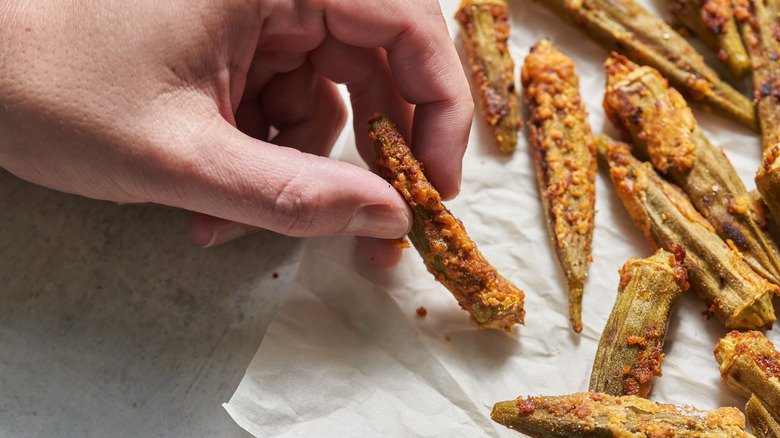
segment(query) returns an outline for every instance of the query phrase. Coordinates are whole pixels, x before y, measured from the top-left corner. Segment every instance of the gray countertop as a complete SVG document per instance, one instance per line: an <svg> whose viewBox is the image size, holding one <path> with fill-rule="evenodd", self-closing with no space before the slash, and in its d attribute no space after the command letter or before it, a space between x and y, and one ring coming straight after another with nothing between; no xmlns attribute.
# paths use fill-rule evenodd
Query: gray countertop
<svg viewBox="0 0 780 438"><path fill-rule="evenodd" d="M188 213L171 209L113 204L61 193L33 185L0 170L0 429L0 437L179 437L184 436L243 437L249 435L237 426L222 407L238 385L296 271L304 241L265 231L216 248L202 249L190 241L187 232Z"/></svg>

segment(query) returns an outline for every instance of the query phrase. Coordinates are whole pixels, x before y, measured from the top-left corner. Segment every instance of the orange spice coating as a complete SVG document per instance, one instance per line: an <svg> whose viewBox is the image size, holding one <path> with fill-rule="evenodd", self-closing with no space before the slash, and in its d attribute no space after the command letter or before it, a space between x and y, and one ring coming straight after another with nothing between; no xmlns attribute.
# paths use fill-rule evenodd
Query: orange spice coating
<svg viewBox="0 0 780 438"><path fill-rule="evenodd" d="M394 186L408 202L414 216L413 227L408 237L423 258L429 272L451 291L462 308L470 313L472 321L480 328L490 328L509 331L514 324L522 324L525 312L523 308L524 293L499 274L484 258L473 241L469 238L461 221L454 217L442 203L440 195L425 177L422 166L413 156L407 145L392 123L383 116L378 114L369 119L369 136L374 143L379 174Z"/></svg>
<svg viewBox="0 0 780 438"><path fill-rule="evenodd" d="M519 97L515 86L514 62L509 51L507 42L510 30L507 4L502 0L463 0L455 16L464 34L473 84L479 97L479 106L483 119L493 131L497 149L501 152L508 153L515 149L517 141L517 132L521 127Z"/></svg>
<svg viewBox="0 0 780 438"><path fill-rule="evenodd" d="M633 0L535 0L541 5L549 9L606 49L621 53L641 65L649 65L657 69L679 90L688 98L698 101L715 112L738 121L753 129L757 129L754 109L749 99L723 81L689 42L655 14Z"/></svg>
<svg viewBox="0 0 780 438"><path fill-rule="evenodd" d="M618 194L632 218L654 248L660 247L672 252L677 244L686 249L685 264L691 284L708 304L716 304L712 310L728 329L744 328L755 329L770 325L775 319L771 296L778 292L778 288L756 273L745 261L739 253L732 250L712 229L707 220L698 213L684 193L676 186L661 178L648 163L642 163L631 155L629 146L613 141L605 136L598 136L597 141L599 154L609 165L611 178Z"/></svg>
<svg viewBox="0 0 780 438"><path fill-rule="evenodd" d="M765 216L763 207L750 196L738 173L722 150L714 146L696 123L686 103L675 89L668 86L667 82L653 67L639 66L618 55L605 62L608 80L603 103L608 117L621 132L624 138L632 143L632 153L641 159L649 159L657 170L663 173L687 194L695 207L709 222L720 237L733 243L745 260L755 271L775 284L780 284L780 253L765 229Z"/></svg>
<svg viewBox="0 0 780 438"><path fill-rule="evenodd" d="M767 409L775 415L780 415L780 354L771 341L758 331L741 332L733 331L720 339L714 350L714 355L720 366L721 377L727 386L747 399L753 394L762 402Z"/></svg>
<svg viewBox="0 0 780 438"><path fill-rule="evenodd" d="M670 166L682 171L690 169L694 164L696 147L691 138L696 122L690 109L684 99L675 89L666 87L667 81L658 71L649 67L641 67L620 55L614 55L605 62L607 82L603 105L607 116L615 126L621 128L625 142L631 140L631 135L627 132L628 126L639 131L635 135L647 142L646 152L650 160L659 171L665 174ZM645 74L652 76L665 87L660 90L654 90L646 85L649 81L640 81ZM637 105L636 100L637 95L654 97L655 105Z"/></svg>
<svg viewBox="0 0 780 438"><path fill-rule="evenodd" d="M735 78L739 79L744 77L750 70L750 60L746 49L741 39L733 11L731 0L669 0L669 10L673 19L698 36L717 56L729 69Z"/></svg>
<svg viewBox="0 0 780 438"><path fill-rule="evenodd" d="M587 275L588 266L592 259L592 243L595 209L595 176L597 172L597 163L593 138L579 90L579 81L573 60L557 50L549 40L543 38L533 46L521 69L521 78L524 100L528 108L528 138L535 160L537 179L551 239L564 272L570 289L570 317L573 329L577 332L582 330L581 313L583 285Z"/></svg>
<svg viewBox="0 0 780 438"><path fill-rule="evenodd" d="M595 392L581 392L568 395L530 397L496 403L491 414L492 420L516 431L532 436L559 437L580 437L585 436L608 437L672 437L676 436L691 437L752 437L744 431L745 417L737 408L725 407L709 411L700 410L693 407L657 403L635 396L623 396L617 397Z"/></svg>
<svg viewBox="0 0 780 438"><path fill-rule="evenodd" d="M591 375L589 390L616 396L631 395L646 397L651 388L651 377L661 375L661 364L664 360L663 347L672 311L682 294L688 289L687 272L684 267L685 250L678 246L673 253L659 249L653 256L644 259L632 258L620 269L620 281L617 298L600 339Z"/></svg>

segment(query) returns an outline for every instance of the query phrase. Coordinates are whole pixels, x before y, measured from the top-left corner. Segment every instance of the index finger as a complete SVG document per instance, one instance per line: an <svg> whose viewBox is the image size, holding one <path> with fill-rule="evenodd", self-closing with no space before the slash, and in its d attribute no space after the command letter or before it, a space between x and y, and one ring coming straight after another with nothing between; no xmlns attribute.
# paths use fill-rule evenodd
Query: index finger
<svg viewBox="0 0 780 438"><path fill-rule="evenodd" d="M331 35L343 43L359 47L381 47L385 49L392 74L399 92L406 101L415 105L411 143L415 155L424 165L429 178L433 181L445 199L453 197L458 191L461 172L461 163L468 139L474 107L467 80L437 0L381 0L370 2L370 6L359 0L342 0L330 3L324 12L325 21Z"/></svg>

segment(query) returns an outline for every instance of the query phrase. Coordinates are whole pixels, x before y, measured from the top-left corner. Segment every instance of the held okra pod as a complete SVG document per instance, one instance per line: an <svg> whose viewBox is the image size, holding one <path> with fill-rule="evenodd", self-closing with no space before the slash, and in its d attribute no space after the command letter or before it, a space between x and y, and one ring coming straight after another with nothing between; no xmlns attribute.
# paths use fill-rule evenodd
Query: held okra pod
<svg viewBox="0 0 780 438"><path fill-rule="evenodd" d="M701 297L708 303L712 312L730 329L743 328L748 329L765 327L775 321L771 298L779 289L752 270L740 255L726 244L716 233L708 221L698 213L688 198L679 188L660 177L649 163L641 162L632 155L628 146L602 135L596 138L598 154L608 165L611 178L617 193L637 226L644 234L652 246L672 251L679 244L686 252L685 265L690 283Z"/></svg>
<svg viewBox="0 0 780 438"><path fill-rule="evenodd" d="M614 396L631 395L646 397L651 388L650 380L652 376L660 376L664 342L672 312L683 292L688 289L687 276L683 263L685 254L681 246L674 254L660 249L652 256L644 259L632 258L620 269L620 280L617 298L601 337L593 366L589 390Z"/></svg>
<svg viewBox="0 0 780 438"><path fill-rule="evenodd" d="M584 284L591 259L595 209L595 183L597 164L593 139L586 112L579 91L579 80L575 72L574 62L556 49L548 39L542 39L533 46L522 67L521 72L524 100L528 109L528 136L535 163L537 179L550 237L567 280L569 291L569 312L572 328L579 333L582 328L581 314Z"/></svg>
<svg viewBox="0 0 780 438"><path fill-rule="evenodd" d="M439 194L426 178L421 165L414 157L403 139L394 126L385 116L377 114L369 120L369 135L374 143L377 169L380 175L393 185L407 201L413 213L413 225L409 235L411 242L423 258L429 272L451 291L462 308L470 313L472 321L480 328L490 328L509 331L514 324L522 324L524 316L524 293L499 274L483 257L473 241L468 237L462 223L449 212L442 203Z"/></svg>
<svg viewBox="0 0 780 438"><path fill-rule="evenodd" d="M714 112L738 122L754 130L758 129L753 105L748 99L721 79L713 69L707 65L702 56L681 36L659 18L632 0L537 0L543 5L584 33L609 51L615 51L642 65L648 65L658 70L679 90L688 98L696 101Z"/></svg>
<svg viewBox="0 0 780 438"><path fill-rule="evenodd" d="M520 105L515 80L515 65L508 48L507 42L510 30L507 4L502 0L463 0L455 17L460 25L465 39L469 65L471 69L472 82L479 99L479 106L483 119L492 130L497 148L502 153L512 152L517 146L518 131L521 127Z"/></svg>
<svg viewBox="0 0 780 438"><path fill-rule="evenodd" d="M720 339L714 350L715 357L720 366L721 377L725 384L734 391L747 399L753 393L773 415L780 416L780 355L772 343L760 331L753 331L741 332L733 331Z"/></svg>
<svg viewBox="0 0 780 438"><path fill-rule="evenodd" d="M777 418L770 413L759 399L755 395L751 395L749 400L745 408L745 414L752 431L755 436L759 438L775 438L780 437L780 424L778 424Z"/></svg>
<svg viewBox="0 0 780 438"><path fill-rule="evenodd" d="M780 285L780 253L766 230L766 221L763 207L750 196L738 174L722 151L711 144L699 127L684 99L654 68L635 64L619 54L606 61L607 83L603 104L607 116L622 133L624 138L632 143L632 152L641 159L649 159L658 171L666 175L686 192L697 209L712 225L719 236L743 255L746 262L757 272L775 284Z"/></svg>
<svg viewBox="0 0 780 438"><path fill-rule="evenodd" d="M675 20L699 37L729 69L735 78L740 79L744 77L750 69L750 61L736 24L732 8L731 0L669 0L669 10Z"/></svg>
<svg viewBox="0 0 780 438"><path fill-rule="evenodd" d="M712 411L699 410L692 407L657 403L637 396L626 396L616 397L594 392L581 392L569 395L530 397L496 403L493 408L491 416L494 421L511 429L531 436L542 437L675 437L753 437L744 431L745 418L737 408L723 407Z"/></svg>

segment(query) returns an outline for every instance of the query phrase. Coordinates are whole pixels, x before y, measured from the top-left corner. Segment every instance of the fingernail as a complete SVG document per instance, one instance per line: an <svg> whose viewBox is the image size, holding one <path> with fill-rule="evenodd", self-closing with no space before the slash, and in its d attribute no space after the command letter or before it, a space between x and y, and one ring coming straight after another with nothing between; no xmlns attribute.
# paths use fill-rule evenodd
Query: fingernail
<svg viewBox="0 0 780 438"><path fill-rule="evenodd" d="M231 224L215 229L213 234L209 242L203 247L207 248L219 245L236 239L251 233L251 227L238 223L231 223Z"/></svg>
<svg viewBox="0 0 780 438"><path fill-rule="evenodd" d="M368 236L373 237L390 239L402 237L408 232L411 225L406 211L395 207L384 205L372 205L361 208L357 211L352 220L342 234Z"/></svg>

